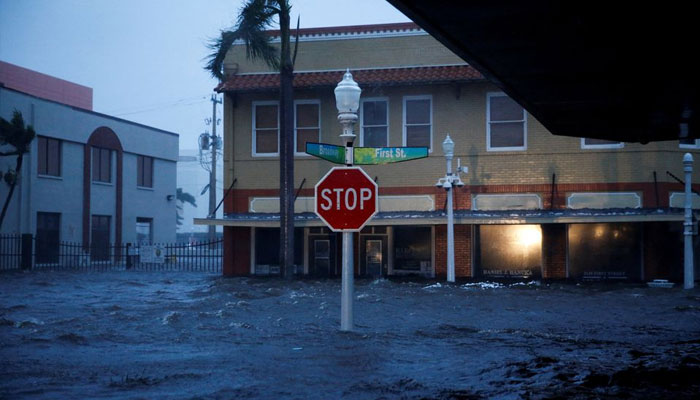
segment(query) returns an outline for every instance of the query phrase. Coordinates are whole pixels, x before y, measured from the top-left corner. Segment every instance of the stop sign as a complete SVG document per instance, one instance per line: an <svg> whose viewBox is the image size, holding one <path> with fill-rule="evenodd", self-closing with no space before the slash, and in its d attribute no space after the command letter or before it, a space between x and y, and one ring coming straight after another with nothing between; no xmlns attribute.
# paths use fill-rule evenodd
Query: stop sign
<svg viewBox="0 0 700 400"><path fill-rule="evenodd" d="M363 227L376 213L378 209L378 186L360 167L334 167L315 185L315 212L328 226L332 231L360 231Z"/></svg>

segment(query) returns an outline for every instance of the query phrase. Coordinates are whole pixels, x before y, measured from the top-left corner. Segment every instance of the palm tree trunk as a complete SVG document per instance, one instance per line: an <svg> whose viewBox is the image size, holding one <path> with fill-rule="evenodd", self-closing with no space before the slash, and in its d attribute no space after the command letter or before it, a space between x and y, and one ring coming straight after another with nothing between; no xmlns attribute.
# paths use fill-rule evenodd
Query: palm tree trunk
<svg viewBox="0 0 700 400"><path fill-rule="evenodd" d="M282 7L279 18L281 39L280 82L281 86L280 99L280 129L281 133L280 144L280 260L281 272L285 278L293 278L294 270L294 151L294 123L293 84L293 65L291 59L289 6L286 1L282 1Z"/></svg>
<svg viewBox="0 0 700 400"><path fill-rule="evenodd" d="M6 199L3 206L2 211L0 214L0 227L1 229L8 207L13 195L13 193L17 184L17 180L21 178L20 177L19 172L21 168L23 160L23 153L21 152L17 155L15 173L16 171L16 179L11 183L7 198Z"/></svg>

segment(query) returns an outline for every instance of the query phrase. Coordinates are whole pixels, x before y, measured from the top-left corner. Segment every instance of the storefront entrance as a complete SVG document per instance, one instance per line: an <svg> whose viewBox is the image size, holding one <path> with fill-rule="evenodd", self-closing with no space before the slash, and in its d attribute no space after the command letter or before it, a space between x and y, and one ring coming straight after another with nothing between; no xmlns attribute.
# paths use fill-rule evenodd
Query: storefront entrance
<svg viewBox="0 0 700 400"><path fill-rule="evenodd" d="M388 242L387 227L382 227L377 226L373 227L366 227L360 234L359 262L360 268L360 275L376 278L385 277L388 272Z"/></svg>

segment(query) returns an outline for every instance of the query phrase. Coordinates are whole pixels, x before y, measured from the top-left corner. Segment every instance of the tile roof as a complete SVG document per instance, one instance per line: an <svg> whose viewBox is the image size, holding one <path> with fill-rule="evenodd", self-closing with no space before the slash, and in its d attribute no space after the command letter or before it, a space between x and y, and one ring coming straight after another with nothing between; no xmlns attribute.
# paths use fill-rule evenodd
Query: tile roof
<svg viewBox="0 0 700 400"><path fill-rule="evenodd" d="M368 69L351 70L354 80L361 86L381 86L446 83L476 81L480 81L485 79L476 69L467 65L458 65L454 66L431 66L396 68ZM241 92L274 90L279 88L279 73L255 73L234 75L216 87L216 92ZM344 71L336 71L308 72L295 72L293 84L295 88L334 87L342 78Z"/></svg>
<svg viewBox="0 0 700 400"><path fill-rule="evenodd" d="M330 36L342 34L353 34L372 33L391 32L414 31L422 31L422 28L413 22L407 22L405 23L393 23L383 24L363 25L341 26L328 27L306 28L299 30L299 37ZM280 30L268 30L267 33L271 38L280 37ZM291 34L293 38L296 34L296 29L292 29Z"/></svg>

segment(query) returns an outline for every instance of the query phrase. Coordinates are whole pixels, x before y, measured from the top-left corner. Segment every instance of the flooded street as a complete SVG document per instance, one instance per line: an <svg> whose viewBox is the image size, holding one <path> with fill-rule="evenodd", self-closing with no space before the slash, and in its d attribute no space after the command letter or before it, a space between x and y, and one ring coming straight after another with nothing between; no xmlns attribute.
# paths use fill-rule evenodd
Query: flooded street
<svg viewBox="0 0 700 400"><path fill-rule="evenodd" d="M516 284L467 284L450 286L433 282L356 281L355 333L339 333L340 281L247 279L185 273L106 272L102 273L35 272L3 274L0 278L0 398L237 398L352 399L405 398L450 399L491 398L611 398L628 397L691 398L700 391L700 290L656 289L630 285Z"/></svg>

